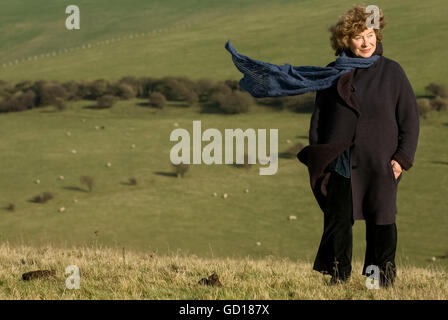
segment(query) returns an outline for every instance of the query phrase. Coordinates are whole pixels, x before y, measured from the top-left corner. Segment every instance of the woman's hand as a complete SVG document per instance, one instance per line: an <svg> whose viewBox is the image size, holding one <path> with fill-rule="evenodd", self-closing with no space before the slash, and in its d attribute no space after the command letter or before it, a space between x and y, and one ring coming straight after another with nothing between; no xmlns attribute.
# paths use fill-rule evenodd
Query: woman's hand
<svg viewBox="0 0 448 320"><path fill-rule="evenodd" d="M395 179L399 179L398 178L402 172L402 168L400 164L396 161L395 160L391 160L391 163L393 170L395 178Z"/></svg>

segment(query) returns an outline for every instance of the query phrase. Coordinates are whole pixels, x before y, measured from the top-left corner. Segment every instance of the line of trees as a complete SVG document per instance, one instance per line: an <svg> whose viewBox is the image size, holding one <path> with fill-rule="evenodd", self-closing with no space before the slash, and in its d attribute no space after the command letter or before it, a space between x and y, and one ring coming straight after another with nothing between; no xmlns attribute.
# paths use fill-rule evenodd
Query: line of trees
<svg viewBox="0 0 448 320"><path fill-rule="evenodd" d="M104 79L89 81L71 81L62 83L54 81L40 80L34 81L25 81L15 84L11 84L0 80L0 112L16 112L44 106L54 106L61 111L65 109L67 102L81 100L96 100L98 108L110 108L116 101L137 98L148 99L149 105L158 108L163 108L167 105L167 101L184 101L186 106L200 105L202 112L234 114L248 112L251 105L258 104L267 106L277 109L288 109L299 112L312 110L314 99L314 94L308 94L297 96L255 99L247 92L239 88L238 81L233 80L217 81L203 78L195 81L184 77L166 77L162 78L140 77L124 77L114 83Z"/></svg>
<svg viewBox="0 0 448 320"><path fill-rule="evenodd" d="M40 80L36 81L23 81L14 85L0 80L0 113L5 112L23 111L33 108L52 105L59 110L64 110L68 101L87 100L96 100L96 108L111 108L117 101L138 98L147 99L150 106L157 108L165 108L168 101L183 101L186 107L197 105L201 107L201 112L235 114L248 112L251 106L256 104L266 106L278 110L287 110L304 113L312 112L314 107L315 92L301 95L255 99L247 92L239 88L238 81L233 80L217 81L203 78L195 81L185 77L166 77L162 78L140 77L124 77L114 83L104 79L89 81L72 81L61 83L53 81ZM418 100L420 115L424 118L431 110L443 111L448 109L448 87L439 84L431 83L425 89L429 96Z"/></svg>

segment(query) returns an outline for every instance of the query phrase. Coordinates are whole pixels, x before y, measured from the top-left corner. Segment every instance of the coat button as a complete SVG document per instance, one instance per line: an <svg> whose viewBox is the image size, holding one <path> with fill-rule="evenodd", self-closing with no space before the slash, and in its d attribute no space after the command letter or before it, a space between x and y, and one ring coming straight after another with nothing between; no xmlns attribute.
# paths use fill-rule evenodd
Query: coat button
<svg viewBox="0 0 448 320"><path fill-rule="evenodd" d="M352 169L356 169L358 166L359 165L352 165Z"/></svg>

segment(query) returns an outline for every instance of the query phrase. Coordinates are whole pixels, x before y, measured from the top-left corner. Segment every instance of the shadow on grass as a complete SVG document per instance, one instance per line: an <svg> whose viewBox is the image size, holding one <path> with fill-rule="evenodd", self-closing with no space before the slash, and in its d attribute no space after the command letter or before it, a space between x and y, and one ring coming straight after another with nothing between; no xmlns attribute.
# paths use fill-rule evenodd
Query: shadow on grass
<svg viewBox="0 0 448 320"><path fill-rule="evenodd" d="M48 202L51 199L47 200L42 200L35 198L31 198L33 199L28 199L27 202L32 203L40 204L44 204Z"/></svg>
<svg viewBox="0 0 448 320"><path fill-rule="evenodd" d="M235 163L231 164L227 164L230 166L234 168L240 169L244 169L248 170L255 164L245 163L241 164Z"/></svg>
<svg viewBox="0 0 448 320"><path fill-rule="evenodd" d="M299 114L309 114L313 112L315 107L315 95L312 97L282 97L278 97L256 98L257 106L270 108L273 111L281 111L294 113ZM290 98L295 99L299 101L292 101L288 99Z"/></svg>
<svg viewBox="0 0 448 320"><path fill-rule="evenodd" d="M448 162L446 161L431 161L432 163L437 164L448 165Z"/></svg>
<svg viewBox="0 0 448 320"><path fill-rule="evenodd" d="M304 114L312 114L314 110L315 106L313 105L303 105L305 106L301 106L292 111L293 113Z"/></svg>
<svg viewBox="0 0 448 320"><path fill-rule="evenodd" d="M278 157L284 159L293 159L297 160L297 154L292 154L286 151L284 152L282 152L278 154Z"/></svg>
<svg viewBox="0 0 448 320"><path fill-rule="evenodd" d="M170 107L176 108L180 108L184 109L185 108L189 108L191 105L189 103L181 101L181 102L174 103L170 103L169 106Z"/></svg>
<svg viewBox="0 0 448 320"><path fill-rule="evenodd" d="M98 110L103 110L112 108L110 106L106 107L100 107L96 105L87 105L89 106L84 106L83 109Z"/></svg>
<svg viewBox="0 0 448 320"><path fill-rule="evenodd" d="M308 139L310 137L303 135L297 135L296 138L304 139Z"/></svg>
<svg viewBox="0 0 448 320"><path fill-rule="evenodd" d="M448 252L447 254L443 255L436 256L432 258L426 259L425 259L426 261L431 262L435 261L435 259L437 260L448 259Z"/></svg>
<svg viewBox="0 0 448 320"><path fill-rule="evenodd" d="M173 177L177 178L177 174L176 173L168 172L154 172L155 174L168 177Z"/></svg>
<svg viewBox="0 0 448 320"><path fill-rule="evenodd" d="M202 114L215 114L228 115L230 114L224 111L220 108L215 106L209 105L201 105L199 113Z"/></svg>
<svg viewBox="0 0 448 320"><path fill-rule="evenodd" d="M301 143L296 143L296 144L292 146L286 150L278 154L279 158L288 159L292 159L299 160L297 159L297 155L304 147L305 146Z"/></svg>
<svg viewBox="0 0 448 320"><path fill-rule="evenodd" d="M137 103L137 106L149 108L155 108L148 102L141 102Z"/></svg>
<svg viewBox="0 0 448 320"><path fill-rule="evenodd" d="M73 191L83 192L88 193L88 190L78 187L74 186L65 186L61 188L64 188L62 189Z"/></svg>
<svg viewBox="0 0 448 320"><path fill-rule="evenodd" d="M138 184L135 182L136 183L128 181L127 182L123 182L119 183L122 185L129 186L135 186Z"/></svg>
<svg viewBox="0 0 448 320"><path fill-rule="evenodd" d="M40 113L57 113L62 111L56 109L54 110L42 110L38 112Z"/></svg>
<svg viewBox="0 0 448 320"><path fill-rule="evenodd" d="M15 211L15 206L14 204L10 204L7 206L5 206L1 208L2 210L9 211Z"/></svg>
<svg viewBox="0 0 448 320"><path fill-rule="evenodd" d="M435 96L431 95L417 95L416 98L419 99L424 99L422 98L430 99L435 98Z"/></svg>
<svg viewBox="0 0 448 320"><path fill-rule="evenodd" d="M177 101L173 103L172 100L165 105L165 109L166 107L171 108L188 108L191 106L187 102ZM149 108L157 110L164 109L162 108L158 108L152 105L151 103L147 102L140 102L135 104L140 107Z"/></svg>

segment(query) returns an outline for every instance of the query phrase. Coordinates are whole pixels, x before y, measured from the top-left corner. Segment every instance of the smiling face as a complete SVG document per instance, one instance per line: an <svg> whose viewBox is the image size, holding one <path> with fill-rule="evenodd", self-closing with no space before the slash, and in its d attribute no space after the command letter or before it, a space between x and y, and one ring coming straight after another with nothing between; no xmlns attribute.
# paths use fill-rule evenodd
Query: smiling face
<svg viewBox="0 0 448 320"><path fill-rule="evenodd" d="M352 37L348 42L351 51L357 56L365 58L369 58L374 52L376 48L376 44L377 40L375 32L373 28L369 28L362 32Z"/></svg>

